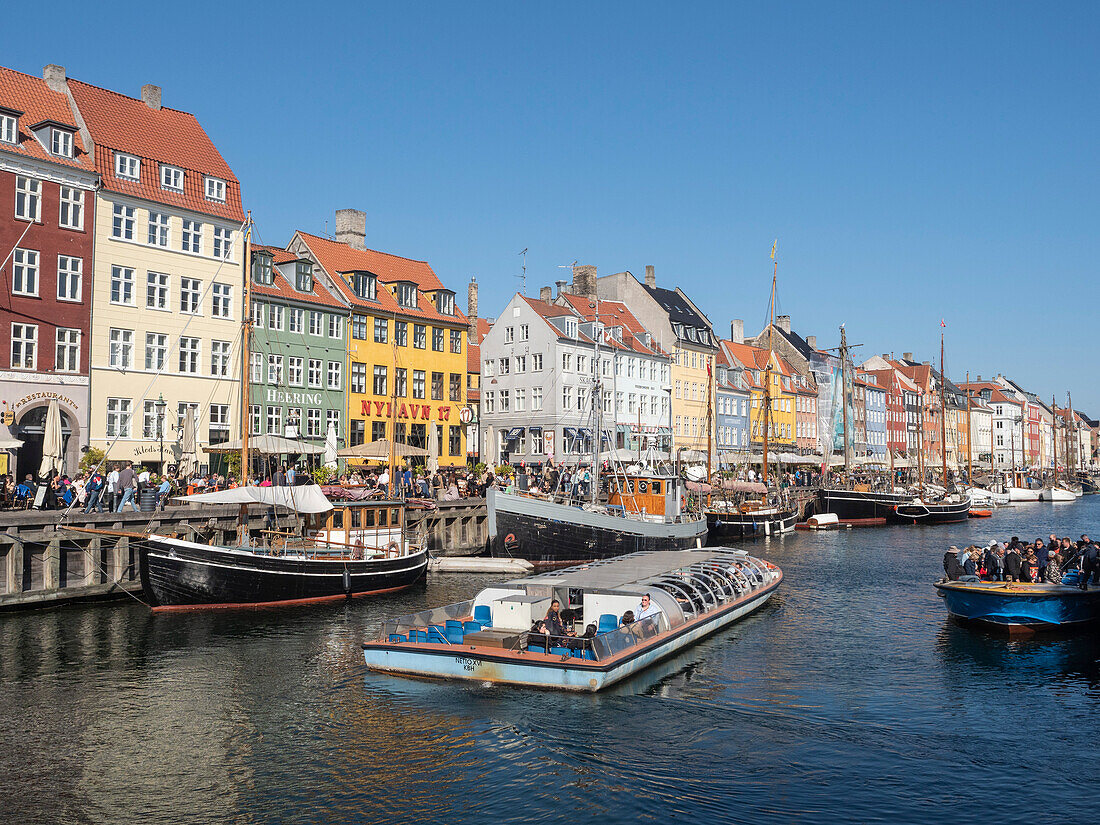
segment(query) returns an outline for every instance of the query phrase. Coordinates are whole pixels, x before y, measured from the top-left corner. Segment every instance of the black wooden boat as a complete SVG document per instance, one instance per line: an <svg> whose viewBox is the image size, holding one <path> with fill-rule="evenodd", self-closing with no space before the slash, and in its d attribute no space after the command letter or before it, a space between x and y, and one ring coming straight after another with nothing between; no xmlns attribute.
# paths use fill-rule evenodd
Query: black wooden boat
<svg viewBox="0 0 1100 825"><path fill-rule="evenodd" d="M715 545L727 540L765 537L793 531L800 516L795 508L780 506L745 510L738 507L731 507L726 510L713 506L706 511L708 531L708 544Z"/></svg>
<svg viewBox="0 0 1100 825"><path fill-rule="evenodd" d="M966 522L972 505L969 495L956 498L952 498L939 501L927 501L916 499L909 503L896 505L888 519L892 522L902 524L942 524Z"/></svg>
<svg viewBox="0 0 1100 825"><path fill-rule="evenodd" d="M820 488L817 492L816 508L818 513L831 513L837 515L839 520L844 521L878 518L891 518L895 507L912 503L916 499L912 494L878 491L866 491L830 488Z"/></svg>

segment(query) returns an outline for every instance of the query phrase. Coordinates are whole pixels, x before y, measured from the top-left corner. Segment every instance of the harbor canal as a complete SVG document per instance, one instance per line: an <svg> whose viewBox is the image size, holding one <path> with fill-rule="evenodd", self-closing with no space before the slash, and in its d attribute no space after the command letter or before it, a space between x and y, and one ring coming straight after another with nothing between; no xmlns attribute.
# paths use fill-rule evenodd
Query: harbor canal
<svg viewBox="0 0 1100 825"><path fill-rule="evenodd" d="M1100 695L1100 646L1092 636L1011 640L951 625L930 583L941 574L944 548L997 538L1100 534L1100 496L1064 505L1026 504L956 526L796 533L751 545L752 551L782 566L786 579L773 601L757 614L602 695L577 695L409 680L366 673L358 647L386 617L465 598L493 577L450 575L398 597L290 609L153 615L135 601L0 615L0 769L5 780L4 821L16 823L411 822L862 822L1043 823L1083 821L1095 798L1095 709Z"/></svg>

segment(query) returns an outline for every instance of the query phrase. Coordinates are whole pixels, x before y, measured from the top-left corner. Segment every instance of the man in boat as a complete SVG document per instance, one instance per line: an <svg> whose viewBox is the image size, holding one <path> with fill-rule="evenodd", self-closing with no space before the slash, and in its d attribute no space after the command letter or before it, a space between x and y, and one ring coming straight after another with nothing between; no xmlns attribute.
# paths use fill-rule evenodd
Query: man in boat
<svg viewBox="0 0 1100 825"><path fill-rule="evenodd" d="M651 597L649 593L644 593L641 597L639 606L634 609L634 613L636 620L640 621L651 616L656 616L662 613L661 608L651 601Z"/></svg>
<svg viewBox="0 0 1100 825"><path fill-rule="evenodd" d="M1081 540L1088 543L1083 544L1081 555L1081 573L1079 583L1080 589L1087 590L1090 578L1094 584L1100 583L1100 549L1084 535Z"/></svg>

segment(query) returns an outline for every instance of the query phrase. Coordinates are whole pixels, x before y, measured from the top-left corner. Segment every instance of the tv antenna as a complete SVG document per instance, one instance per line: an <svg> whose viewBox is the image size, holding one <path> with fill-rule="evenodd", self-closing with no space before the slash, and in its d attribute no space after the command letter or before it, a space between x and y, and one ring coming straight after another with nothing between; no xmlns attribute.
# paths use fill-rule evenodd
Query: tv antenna
<svg viewBox="0 0 1100 825"><path fill-rule="evenodd" d="M522 256L522 274L518 276L521 280L521 292L525 297L526 293L526 255L529 248L525 248L518 254Z"/></svg>

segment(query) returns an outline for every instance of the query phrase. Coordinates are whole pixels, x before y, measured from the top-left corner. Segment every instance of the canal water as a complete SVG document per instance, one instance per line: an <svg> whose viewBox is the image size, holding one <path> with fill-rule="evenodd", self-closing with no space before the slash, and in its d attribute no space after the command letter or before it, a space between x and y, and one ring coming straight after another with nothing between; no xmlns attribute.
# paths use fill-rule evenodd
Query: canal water
<svg viewBox="0 0 1100 825"><path fill-rule="evenodd" d="M420 591L382 600L293 609L155 616L135 602L0 616L0 822L50 823L655 822L851 822L1052 823L1091 820L1099 778L1095 756L1100 647L1093 637L1010 640L951 625L933 588L945 547L998 538L1100 533L1100 496L1065 505L1023 504L957 527L889 528L789 535L752 547L784 568L786 580L768 608L622 686L595 697L405 680L366 673L357 649L385 616L467 598L486 578L442 576Z"/></svg>

